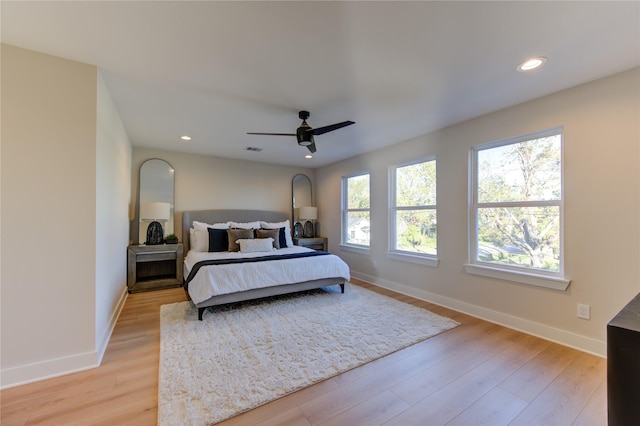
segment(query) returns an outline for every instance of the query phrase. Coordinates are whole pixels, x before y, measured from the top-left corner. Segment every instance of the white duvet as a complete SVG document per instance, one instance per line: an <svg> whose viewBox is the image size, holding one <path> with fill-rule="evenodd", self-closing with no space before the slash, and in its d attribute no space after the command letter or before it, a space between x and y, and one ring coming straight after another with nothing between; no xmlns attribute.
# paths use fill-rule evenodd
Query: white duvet
<svg viewBox="0 0 640 426"><path fill-rule="evenodd" d="M335 254L323 255L291 259L217 265L208 265L201 267L193 278L188 284L188 291L193 303L200 303L214 296L254 289L294 283L324 278L339 277L350 280L349 266ZM233 259L307 252L313 251L304 247L294 246L270 252L249 253L229 252L199 252L189 251L184 261L186 278L196 263L204 260L221 259Z"/></svg>

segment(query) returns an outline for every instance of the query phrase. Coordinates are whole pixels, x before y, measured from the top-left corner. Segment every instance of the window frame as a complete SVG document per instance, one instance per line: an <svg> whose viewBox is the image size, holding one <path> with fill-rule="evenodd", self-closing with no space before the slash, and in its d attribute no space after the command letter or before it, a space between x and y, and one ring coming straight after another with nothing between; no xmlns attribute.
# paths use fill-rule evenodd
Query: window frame
<svg viewBox="0 0 640 426"><path fill-rule="evenodd" d="M370 252L371 240L371 232L369 235L369 245L352 243L347 241L348 226L349 220L348 222L349 213L354 212L369 212L369 220L371 224L371 173L368 171L361 171L351 174L342 176L341 181L341 235L340 248L346 251L367 254ZM369 195L369 208L364 208L352 209L348 208L348 197L349 199L348 187L349 179L367 175L369 179L369 183L368 187Z"/></svg>
<svg viewBox="0 0 640 426"><path fill-rule="evenodd" d="M564 156L564 129L562 125L552 128L481 144L471 147L469 154L469 197L468 206L469 224L468 247L468 263L464 265L466 272L479 275L559 290L566 290L571 282L565 277L564 242L564 169L565 165ZM478 212L480 208L495 207L546 207L548 206L557 207L559 212L559 266L558 271L552 271L524 267L520 266L499 264L478 260ZM556 135L560 135L560 196L558 200L513 201L482 203L478 202L478 153L486 150L535 140Z"/></svg>
<svg viewBox="0 0 640 426"><path fill-rule="evenodd" d="M420 253L404 250L397 249L396 246L397 237L396 232L396 215L398 211L413 210L435 211L436 217L438 213L437 204L437 162L436 155L430 155L414 159L388 166L389 203L388 222L388 250L386 254L389 259L414 263L435 267L439 264L437 252L438 221L436 220L436 254L426 253ZM397 173L398 169L432 161L434 162L436 169L436 204L432 205L406 206L397 207Z"/></svg>

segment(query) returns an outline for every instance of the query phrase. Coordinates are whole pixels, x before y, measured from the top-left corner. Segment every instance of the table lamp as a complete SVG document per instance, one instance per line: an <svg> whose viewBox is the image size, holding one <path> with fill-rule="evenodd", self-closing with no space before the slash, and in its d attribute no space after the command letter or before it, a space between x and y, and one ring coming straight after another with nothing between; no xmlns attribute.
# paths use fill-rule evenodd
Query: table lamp
<svg viewBox="0 0 640 426"><path fill-rule="evenodd" d="M299 216L300 220L306 220L304 227L304 231L303 238L311 238L315 237L315 231L313 221L317 220L317 207L300 207L299 212Z"/></svg>
<svg viewBox="0 0 640 426"><path fill-rule="evenodd" d="M170 217L171 206L169 203L161 202L148 202L146 203L142 203L140 209L140 220L146 222L151 221L147 229L146 245L157 245L163 243L164 233L161 221L167 222Z"/></svg>

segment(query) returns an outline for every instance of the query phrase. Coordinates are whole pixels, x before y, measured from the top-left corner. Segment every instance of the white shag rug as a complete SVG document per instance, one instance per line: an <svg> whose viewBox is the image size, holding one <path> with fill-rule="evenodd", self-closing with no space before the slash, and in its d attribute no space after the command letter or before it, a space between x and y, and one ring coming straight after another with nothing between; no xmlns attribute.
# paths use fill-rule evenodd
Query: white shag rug
<svg viewBox="0 0 640 426"><path fill-rule="evenodd" d="M347 284L344 295L335 287L240 304L232 307L215 308L206 312L202 321L197 320L197 309L188 301L161 306L161 337L159 379L158 425L209 425L223 420L421 341L459 325L455 321L354 285Z"/></svg>

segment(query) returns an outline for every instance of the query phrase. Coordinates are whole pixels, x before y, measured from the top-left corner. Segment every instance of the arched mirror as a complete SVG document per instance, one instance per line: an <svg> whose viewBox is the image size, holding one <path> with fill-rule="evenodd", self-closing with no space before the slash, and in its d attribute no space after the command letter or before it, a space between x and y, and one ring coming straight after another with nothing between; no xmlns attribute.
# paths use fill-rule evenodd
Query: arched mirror
<svg viewBox="0 0 640 426"><path fill-rule="evenodd" d="M159 223L162 227L162 235L166 236L174 233L174 168L167 162L160 159L149 159L140 166L139 177L139 243L149 243L148 238L148 231L153 232L149 228L152 223ZM160 237L156 232L150 242L152 244L159 244Z"/></svg>
<svg viewBox="0 0 640 426"><path fill-rule="evenodd" d="M312 188L310 178L302 174L296 174L292 180L292 217L294 237L302 237L300 229L300 225L296 226L299 222L299 211L300 207L307 207L312 206Z"/></svg>

